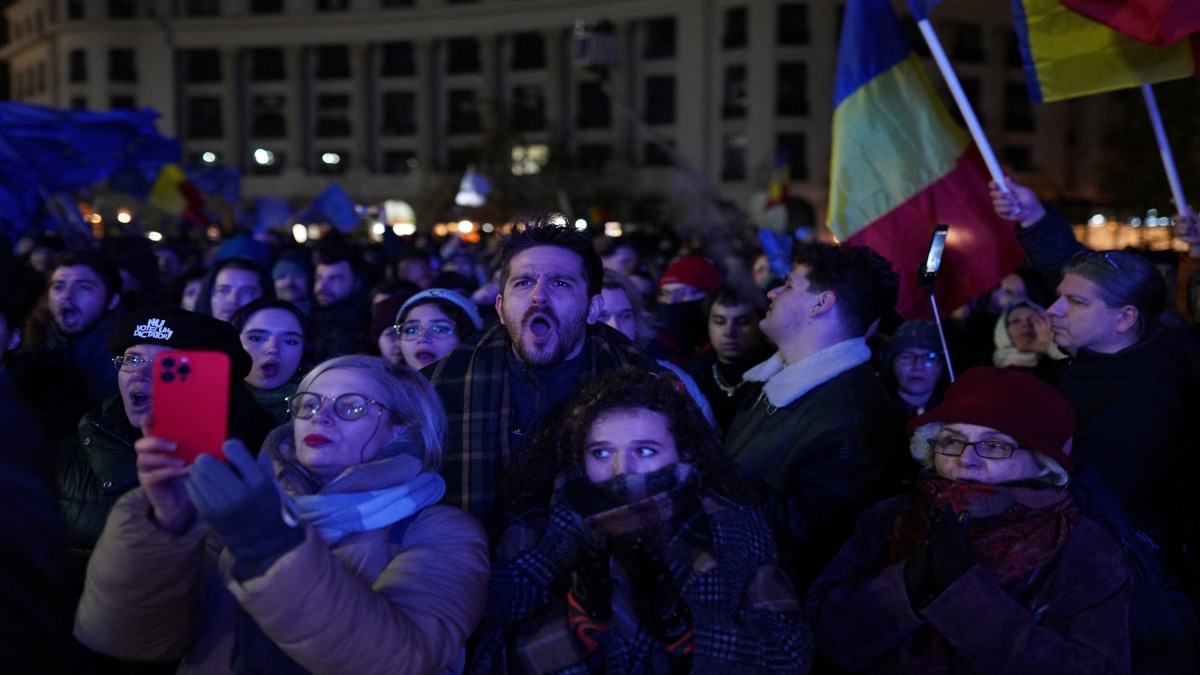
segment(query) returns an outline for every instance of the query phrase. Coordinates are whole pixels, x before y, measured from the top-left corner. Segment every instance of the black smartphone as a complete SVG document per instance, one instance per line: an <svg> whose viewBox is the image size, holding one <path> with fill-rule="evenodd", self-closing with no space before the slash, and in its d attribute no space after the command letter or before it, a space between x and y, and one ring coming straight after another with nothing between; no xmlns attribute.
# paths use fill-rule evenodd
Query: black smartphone
<svg viewBox="0 0 1200 675"><path fill-rule="evenodd" d="M948 232L948 225L940 224L934 228L925 260L917 272L923 281L932 281L937 275L940 270L945 243Z"/></svg>

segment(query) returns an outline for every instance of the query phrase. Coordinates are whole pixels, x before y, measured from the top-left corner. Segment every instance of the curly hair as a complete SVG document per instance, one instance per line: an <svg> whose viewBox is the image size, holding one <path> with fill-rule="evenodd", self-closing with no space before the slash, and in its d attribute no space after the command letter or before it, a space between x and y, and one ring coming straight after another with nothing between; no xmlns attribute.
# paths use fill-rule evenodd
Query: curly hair
<svg viewBox="0 0 1200 675"><path fill-rule="evenodd" d="M899 278L886 259L867 247L838 245L822 243L810 243L798 246L793 258L793 265L804 265L808 267L807 277L810 291L831 291L836 295L843 327L854 337L865 335L871 324L894 309L898 298Z"/></svg>
<svg viewBox="0 0 1200 675"><path fill-rule="evenodd" d="M538 216L526 221L514 223L510 233L504 241L500 256L501 278L501 287L506 286L512 260L518 253L541 246L552 246L572 251L580 257L583 275L587 282L587 292L589 297L600 294L602 286L603 265L590 236L570 226L562 214L552 213Z"/></svg>
<svg viewBox="0 0 1200 675"><path fill-rule="evenodd" d="M642 368L629 368L600 374L580 388L576 395L559 409L554 420L518 458L510 475L508 495L510 508L515 512L548 504L553 478L560 472L583 471L583 453L588 435L597 420L611 413L622 411L647 410L664 415L681 461L696 468L704 485L732 501L745 505L753 504L755 500L751 485L740 469L726 453L718 439L682 386L666 374L661 375Z"/></svg>

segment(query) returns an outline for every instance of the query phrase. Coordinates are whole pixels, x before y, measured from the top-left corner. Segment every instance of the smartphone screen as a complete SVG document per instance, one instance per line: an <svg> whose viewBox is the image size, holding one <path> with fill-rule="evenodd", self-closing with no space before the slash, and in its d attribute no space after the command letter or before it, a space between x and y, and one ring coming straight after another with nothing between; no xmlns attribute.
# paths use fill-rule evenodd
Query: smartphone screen
<svg viewBox="0 0 1200 675"><path fill-rule="evenodd" d="M211 454L224 460L221 446L228 436L227 429L230 371L230 359L225 353L212 351L163 351L154 358L153 373L150 435L176 441L177 448L174 454L192 463L199 454Z"/></svg>
<svg viewBox="0 0 1200 675"><path fill-rule="evenodd" d="M934 229L925 262L921 269L922 276L927 277L931 277L936 276L939 272L946 239L948 232L948 225L937 225Z"/></svg>

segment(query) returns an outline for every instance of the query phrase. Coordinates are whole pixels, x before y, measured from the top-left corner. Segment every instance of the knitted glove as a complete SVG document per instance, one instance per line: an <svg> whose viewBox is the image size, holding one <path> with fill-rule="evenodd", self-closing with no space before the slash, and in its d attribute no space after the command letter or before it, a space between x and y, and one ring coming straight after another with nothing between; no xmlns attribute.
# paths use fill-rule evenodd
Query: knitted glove
<svg viewBox="0 0 1200 675"><path fill-rule="evenodd" d="M209 455L201 455L190 470L185 486L199 514L230 551L237 561L234 571L236 577L243 580L261 574L273 563L305 540L303 528L285 523L280 489L274 480L269 457L263 452L258 464L239 440L228 440L223 447L226 463Z"/></svg>
<svg viewBox="0 0 1200 675"><path fill-rule="evenodd" d="M970 517L969 513L956 514L950 505L943 505L934 515L929 528L929 539L932 549L932 589L934 597L939 595L968 571L977 561L969 536L968 527Z"/></svg>
<svg viewBox="0 0 1200 675"><path fill-rule="evenodd" d="M539 583L549 586L558 579L567 575L583 557L589 545L581 518L564 505L558 504L552 510L546 530L539 542L526 556L526 565Z"/></svg>
<svg viewBox="0 0 1200 675"><path fill-rule="evenodd" d="M668 654L684 656L692 652L692 616L689 608L681 596L681 589L667 563L655 546L641 538L623 538L614 543L614 554L623 564L622 568L629 578L633 603L639 620L654 637L662 642Z"/></svg>

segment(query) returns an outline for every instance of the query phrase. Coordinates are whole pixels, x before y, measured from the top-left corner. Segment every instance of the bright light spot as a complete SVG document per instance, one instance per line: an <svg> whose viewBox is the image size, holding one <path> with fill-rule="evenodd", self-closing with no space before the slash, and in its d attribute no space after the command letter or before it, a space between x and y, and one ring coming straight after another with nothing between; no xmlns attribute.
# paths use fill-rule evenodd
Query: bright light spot
<svg viewBox="0 0 1200 675"><path fill-rule="evenodd" d="M203 163L210 164L217 162L218 157L215 152L207 151L201 154L201 159Z"/></svg>
<svg viewBox="0 0 1200 675"><path fill-rule="evenodd" d="M1092 226L1096 226L1103 225L1106 221L1105 216L1101 214L1096 214L1091 217L1089 222Z"/></svg>
<svg viewBox="0 0 1200 675"><path fill-rule="evenodd" d="M410 236L416 234L416 228L415 224L409 223L401 223L393 226L393 233L397 236Z"/></svg>
<svg viewBox="0 0 1200 675"><path fill-rule="evenodd" d="M126 210L120 210L117 214L117 221L123 224L128 224L132 219L130 212Z"/></svg>
<svg viewBox="0 0 1200 675"><path fill-rule="evenodd" d="M494 225L490 223L484 223L480 229L485 233L492 233L495 229Z"/></svg>
<svg viewBox="0 0 1200 675"><path fill-rule="evenodd" d="M513 146L511 153L511 171L513 175L532 175L539 174L544 166L549 162L549 150L546 144L535 144L526 146Z"/></svg>
<svg viewBox="0 0 1200 675"><path fill-rule="evenodd" d="M609 237L619 237L623 235L622 223L615 221L609 221L604 223L604 234Z"/></svg>
<svg viewBox="0 0 1200 675"><path fill-rule="evenodd" d="M310 224L307 226L308 236L309 240L316 240L320 239L321 233L321 226L318 224Z"/></svg>
<svg viewBox="0 0 1200 675"><path fill-rule="evenodd" d="M308 239L308 234L306 226L299 223L297 223L292 226L292 231L293 237L297 243L305 243Z"/></svg>
<svg viewBox="0 0 1200 675"><path fill-rule="evenodd" d="M457 230L461 233L466 234L472 232L474 229L474 225L471 221L462 220L457 225Z"/></svg>
<svg viewBox="0 0 1200 675"><path fill-rule="evenodd" d="M260 165L267 166L275 163L275 153L269 150L261 148L259 148L254 151L253 156L256 163Z"/></svg>
<svg viewBox="0 0 1200 675"><path fill-rule="evenodd" d="M1131 226L1136 227L1141 226L1142 222L1141 218L1140 218L1135 217L1130 220L1130 224Z"/></svg>
<svg viewBox="0 0 1200 675"><path fill-rule="evenodd" d="M98 224L102 222L102 216L98 213L92 213L89 217L89 221L94 224Z"/></svg>
<svg viewBox="0 0 1200 675"><path fill-rule="evenodd" d="M341 161L341 157L338 153L332 152L326 152L321 155L321 161L326 164L333 165L338 165Z"/></svg>
<svg viewBox="0 0 1200 675"><path fill-rule="evenodd" d="M374 222L372 226L372 232L376 235L382 236L385 231L385 225L381 222Z"/></svg>
<svg viewBox="0 0 1200 675"><path fill-rule="evenodd" d="M1170 218L1163 216L1157 219L1157 226L1168 226L1170 223Z"/></svg>
<svg viewBox="0 0 1200 675"><path fill-rule="evenodd" d="M586 219L580 218L575 221L574 226L576 230L582 231L586 231L588 224Z"/></svg>
<svg viewBox="0 0 1200 675"><path fill-rule="evenodd" d="M445 223L439 223L434 226L433 231L434 235L440 237L445 237L448 233L448 229Z"/></svg>
<svg viewBox="0 0 1200 675"><path fill-rule="evenodd" d="M150 241L157 242L162 241L163 237L162 233L155 231L150 231L147 233L147 237Z"/></svg>

